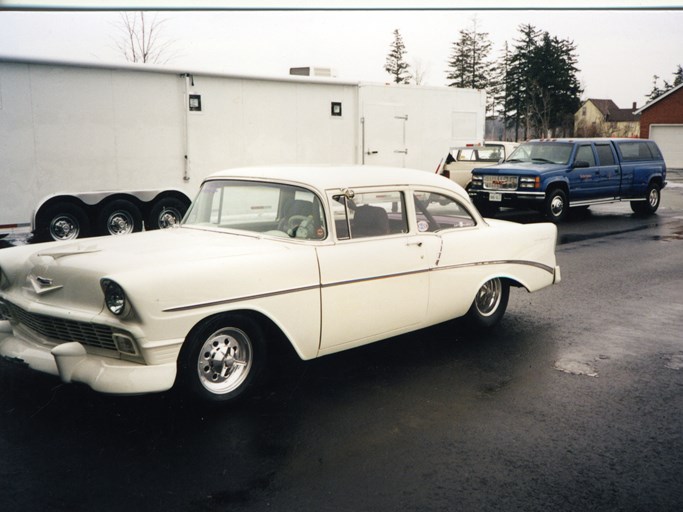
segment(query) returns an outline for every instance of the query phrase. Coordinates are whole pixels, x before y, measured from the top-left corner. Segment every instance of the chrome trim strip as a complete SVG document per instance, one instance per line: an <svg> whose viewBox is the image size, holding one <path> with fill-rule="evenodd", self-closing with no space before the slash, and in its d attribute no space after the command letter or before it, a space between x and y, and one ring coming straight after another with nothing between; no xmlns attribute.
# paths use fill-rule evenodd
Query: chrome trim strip
<svg viewBox="0 0 683 512"><path fill-rule="evenodd" d="M490 265L513 264L518 265L531 266L545 271L554 276L554 267L531 261L523 260L495 260L493 261L461 264L453 265L431 269L432 271L447 270L461 268Z"/></svg>
<svg viewBox="0 0 683 512"><path fill-rule="evenodd" d="M229 304L239 302L250 300L254 300L294 293L309 291L378 280L409 276L423 273L472 267L491 265L498 265L509 264L531 266L545 271L554 276L556 268L536 262L523 260L494 260L485 262L467 263L438 267L385 275L354 279L353 280L333 282L319 285L314 285L253 295L193 304L172 307L162 310L163 313L177 312Z"/></svg>
<svg viewBox="0 0 683 512"><path fill-rule="evenodd" d="M490 192L495 192L503 194L507 194L517 196L530 196L535 198L538 197L545 197L545 192L530 192L514 190L501 190L479 189L472 190L472 189L468 192L469 196L476 197L479 193L484 193L487 198Z"/></svg>
<svg viewBox="0 0 683 512"><path fill-rule="evenodd" d="M305 291L316 290L320 288L319 284L309 286L259 294L248 296L244 296L228 299L223 299L215 301L178 306L162 310L162 312L175 312L227 304L249 300L253 300L293 293Z"/></svg>

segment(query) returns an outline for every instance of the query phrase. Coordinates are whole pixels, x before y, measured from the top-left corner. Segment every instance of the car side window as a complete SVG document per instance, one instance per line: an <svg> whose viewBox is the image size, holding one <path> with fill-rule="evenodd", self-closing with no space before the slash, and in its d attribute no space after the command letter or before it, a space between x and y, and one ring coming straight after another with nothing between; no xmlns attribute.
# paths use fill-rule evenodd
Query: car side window
<svg viewBox="0 0 683 512"><path fill-rule="evenodd" d="M599 165L603 166L612 165L616 163L611 146L610 144L596 144L595 147L598 155Z"/></svg>
<svg viewBox="0 0 683 512"><path fill-rule="evenodd" d="M416 212L417 227L419 232L435 232L447 229L470 227L475 226L476 222L466 208L456 200L450 197L441 194L428 192L416 191L414 197Z"/></svg>
<svg viewBox="0 0 683 512"><path fill-rule="evenodd" d="M596 165L595 157L592 148L592 146L588 145L583 145L578 148L577 154L575 160L576 162L580 161L584 162L588 162L591 167Z"/></svg>
<svg viewBox="0 0 683 512"><path fill-rule="evenodd" d="M353 239L375 237L408 232L407 218L405 212L405 204L403 192L398 191L356 193L333 196L332 212L338 239Z"/></svg>

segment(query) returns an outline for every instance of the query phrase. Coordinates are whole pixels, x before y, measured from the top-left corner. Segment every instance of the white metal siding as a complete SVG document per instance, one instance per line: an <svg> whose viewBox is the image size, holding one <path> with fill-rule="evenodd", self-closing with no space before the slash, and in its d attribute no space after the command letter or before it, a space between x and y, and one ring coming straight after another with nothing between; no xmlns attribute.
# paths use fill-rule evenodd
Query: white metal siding
<svg viewBox="0 0 683 512"><path fill-rule="evenodd" d="M683 169L683 124L679 125L650 125L650 138L657 143L664 156L665 162L668 168L674 168Z"/></svg>

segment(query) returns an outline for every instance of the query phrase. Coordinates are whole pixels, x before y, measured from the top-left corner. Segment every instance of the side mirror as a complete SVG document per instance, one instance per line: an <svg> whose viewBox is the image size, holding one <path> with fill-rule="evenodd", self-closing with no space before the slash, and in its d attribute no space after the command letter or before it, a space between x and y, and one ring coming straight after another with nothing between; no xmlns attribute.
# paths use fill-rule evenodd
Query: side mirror
<svg viewBox="0 0 683 512"><path fill-rule="evenodd" d="M573 168L586 168L590 167L590 163L587 161L580 161L580 160L574 162Z"/></svg>

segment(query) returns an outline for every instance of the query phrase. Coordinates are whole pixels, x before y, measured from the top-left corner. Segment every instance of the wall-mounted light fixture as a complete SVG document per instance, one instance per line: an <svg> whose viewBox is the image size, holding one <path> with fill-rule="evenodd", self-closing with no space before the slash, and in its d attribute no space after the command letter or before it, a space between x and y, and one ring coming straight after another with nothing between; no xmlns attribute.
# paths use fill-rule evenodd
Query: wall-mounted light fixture
<svg viewBox="0 0 683 512"><path fill-rule="evenodd" d="M340 102L331 102L331 116L340 117L342 116L342 103Z"/></svg>

